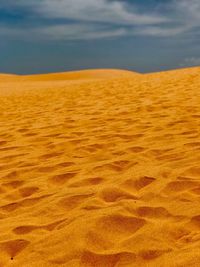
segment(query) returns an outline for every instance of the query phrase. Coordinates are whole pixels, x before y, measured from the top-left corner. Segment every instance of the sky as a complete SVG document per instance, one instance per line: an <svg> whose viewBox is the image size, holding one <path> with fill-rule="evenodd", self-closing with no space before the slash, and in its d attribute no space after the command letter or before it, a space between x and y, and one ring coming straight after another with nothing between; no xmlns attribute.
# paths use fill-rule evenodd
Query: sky
<svg viewBox="0 0 200 267"><path fill-rule="evenodd" d="M200 0L16 0L0 0L0 73L7 73L26 74L55 72L86 69L103 68L126 69L144 73L200 65Z"/></svg>

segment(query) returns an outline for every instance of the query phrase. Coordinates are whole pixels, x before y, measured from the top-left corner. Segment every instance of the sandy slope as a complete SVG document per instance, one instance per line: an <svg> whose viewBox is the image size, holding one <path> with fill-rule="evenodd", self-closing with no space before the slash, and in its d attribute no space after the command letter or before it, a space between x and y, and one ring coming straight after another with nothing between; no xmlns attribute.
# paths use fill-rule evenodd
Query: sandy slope
<svg viewBox="0 0 200 267"><path fill-rule="evenodd" d="M0 76L0 195L0 266L36 267L40 266L99 267L189 267L200 266L200 122L200 68L190 69L144 75L118 71L98 71L28 77L12 77Z"/></svg>
<svg viewBox="0 0 200 267"><path fill-rule="evenodd" d="M18 80L20 77L18 75L6 74L1 74L0 72L0 84L2 84L4 82L8 82L9 80L9 82Z"/></svg>
<svg viewBox="0 0 200 267"><path fill-rule="evenodd" d="M22 76L23 80L45 81L54 80L52 81L59 80L88 80L112 78L121 77L128 77L131 75L140 75L139 73L129 72L131 71L117 70L112 69L108 70L100 69L98 70L88 70L78 71L59 73L46 74L36 75L32 75Z"/></svg>

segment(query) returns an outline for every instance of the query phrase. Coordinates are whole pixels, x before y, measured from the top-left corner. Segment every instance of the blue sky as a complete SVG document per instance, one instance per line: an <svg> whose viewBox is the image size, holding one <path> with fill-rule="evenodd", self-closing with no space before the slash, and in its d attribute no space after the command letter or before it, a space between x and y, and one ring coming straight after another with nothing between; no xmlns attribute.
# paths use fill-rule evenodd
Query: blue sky
<svg viewBox="0 0 200 267"><path fill-rule="evenodd" d="M200 24L200 0L194 0L27 0L0 0L0 72L7 73L17 73L21 74L53 72L93 68L115 68L128 69L143 72L148 72L200 65L200 48L199 44L200 38L199 32Z"/></svg>

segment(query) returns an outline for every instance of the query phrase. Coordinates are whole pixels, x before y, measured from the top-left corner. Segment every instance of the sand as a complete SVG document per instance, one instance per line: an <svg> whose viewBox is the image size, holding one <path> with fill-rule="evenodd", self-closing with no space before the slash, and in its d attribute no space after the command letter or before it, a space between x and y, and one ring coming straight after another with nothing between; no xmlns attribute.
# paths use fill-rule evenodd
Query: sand
<svg viewBox="0 0 200 267"><path fill-rule="evenodd" d="M166 72L143 75L125 71L105 70L43 75L25 76L0 75L0 242L0 266L40 267L44 266L89 267L200 267L200 104L200 67Z"/></svg>

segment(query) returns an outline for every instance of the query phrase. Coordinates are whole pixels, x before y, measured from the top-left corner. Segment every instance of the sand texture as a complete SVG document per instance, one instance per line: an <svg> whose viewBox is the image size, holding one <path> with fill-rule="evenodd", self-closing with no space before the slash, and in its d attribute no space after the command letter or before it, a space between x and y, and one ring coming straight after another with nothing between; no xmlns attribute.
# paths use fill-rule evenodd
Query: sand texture
<svg viewBox="0 0 200 267"><path fill-rule="evenodd" d="M86 71L44 75L24 76L0 75L0 266L39 267L47 266L86 267L200 267L200 67L166 72L143 75L126 71L106 70Z"/></svg>

